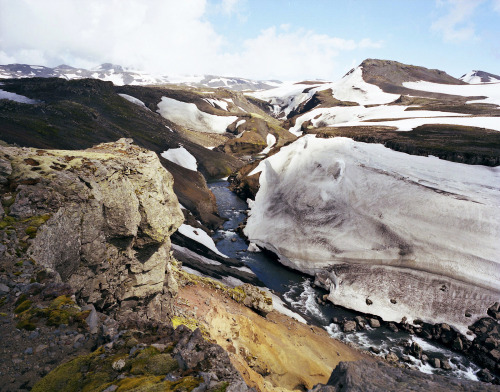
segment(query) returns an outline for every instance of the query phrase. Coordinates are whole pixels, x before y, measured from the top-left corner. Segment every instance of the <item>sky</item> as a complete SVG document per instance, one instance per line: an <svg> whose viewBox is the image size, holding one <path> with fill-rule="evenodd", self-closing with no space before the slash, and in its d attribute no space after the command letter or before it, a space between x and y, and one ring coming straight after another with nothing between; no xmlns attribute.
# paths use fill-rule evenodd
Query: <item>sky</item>
<svg viewBox="0 0 500 392"><path fill-rule="evenodd" d="M457 78L474 68L500 75L500 0L0 0L0 64L21 63L53 67L62 64L91 69L102 63L111 63L160 75L210 74L268 80L337 79L367 58L386 59L443 70Z"/></svg>

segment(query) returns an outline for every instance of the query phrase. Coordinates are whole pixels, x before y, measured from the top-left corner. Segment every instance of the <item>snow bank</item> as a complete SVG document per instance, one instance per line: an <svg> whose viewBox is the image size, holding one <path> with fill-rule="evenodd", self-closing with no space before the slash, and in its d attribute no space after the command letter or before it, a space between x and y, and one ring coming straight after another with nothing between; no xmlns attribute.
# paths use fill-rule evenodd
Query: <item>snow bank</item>
<svg viewBox="0 0 500 392"><path fill-rule="evenodd" d="M158 112L165 118L186 128L201 132L216 133L224 133L229 125L239 118L235 116L220 116L209 114L199 110L195 104L182 102L163 96L161 101L158 105Z"/></svg>
<svg viewBox="0 0 500 392"><path fill-rule="evenodd" d="M488 98L482 99L470 101L467 103L490 103L500 105L500 83L484 84L454 85L433 83L425 81L420 81L416 82L404 82L402 86L412 89L429 92L434 92L455 95L470 97L475 96L484 96Z"/></svg>
<svg viewBox="0 0 500 392"><path fill-rule="evenodd" d="M268 154L273 146L276 144L276 138L273 134L269 133L266 138L267 143L267 147L263 150L262 149L261 154Z"/></svg>
<svg viewBox="0 0 500 392"><path fill-rule="evenodd" d="M483 128L500 131L500 122L499 117L435 117L431 118L414 118L391 121L379 121L375 122L357 121L351 121L346 123L334 124L330 126L365 126L369 125L388 126L396 127L398 131L410 131L418 126L430 124L445 124L469 126Z"/></svg>
<svg viewBox="0 0 500 392"><path fill-rule="evenodd" d="M262 171L259 190L251 209L245 233L251 242L277 253L284 264L312 275L333 267L335 273L329 277L331 284L330 298L333 302L399 322L403 316L431 321L450 322L459 327L472 322L464 317L464 305L477 316L499 298L500 264L498 257L500 253L500 168L467 165L445 161L432 157L413 156L391 150L377 144L358 143L346 138L318 139L308 135L285 147L277 154L261 162L254 172ZM366 305L366 297L372 298L373 306ZM397 297L397 305L390 303L392 296Z"/></svg>
<svg viewBox="0 0 500 392"><path fill-rule="evenodd" d="M120 93L118 95L130 102L142 107L147 108L144 102L132 96L126 94Z"/></svg>
<svg viewBox="0 0 500 392"><path fill-rule="evenodd" d="M220 100L211 98L204 98L203 100L205 101L215 108L217 106L222 109L226 111L228 110L228 101L224 100Z"/></svg>
<svg viewBox="0 0 500 392"><path fill-rule="evenodd" d="M277 116L282 110L285 118L292 111L296 109L301 103L311 98L316 90L315 88L323 85L322 83L318 83L318 85L310 85L291 82L286 82L276 88L257 92L249 93L245 94L268 102L274 106L274 112ZM318 89L322 90L325 88L320 88ZM304 93L308 88L308 92Z"/></svg>
<svg viewBox="0 0 500 392"><path fill-rule="evenodd" d="M380 125L384 125L388 122L372 124L361 123L364 121L380 119L417 118L434 118L423 120L432 123L443 117L462 117L467 115L447 112L421 110L407 111L408 106L392 105L382 105L370 107L360 106L321 108L314 109L297 118L294 126L288 130L298 137L302 134L301 127L304 122L311 121L313 127L328 126ZM411 130L409 129L400 129L403 130Z"/></svg>
<svg viewBox="0 0 500 392"><path fill-rule="evenodd" d="M178 228L178 232L186 237L198 242L218 254L224 257L228 257L221 253L217 248L211 237L207 233L201 229L197 229L187 224L183 224Z"/></svg>
<svg viewBox="0 0 500 392"><path fill-rule="evenodd" d="M6 99L21 103L28 104L35 104L40 103L40 101L28 98L28 97L17 94L0 89L0 99Z"/></svg>
<svg viewBox="0 0 500 392"><path fill-rule="evenodd" d="M178 147L180 148L172 149L165 151L161 154L162 157L183 167L193 171L197 171L197 162L195 157L191 154L183 147Z"/></svg>
<svg viewBox="0 0 500 392"><path fill-rule="evenodd" d="M321 90L328 88L332 89L334 97L339 100L356 102L361 105L382 104L390 103L399 98L398 94L385 93L378 86L365 82L362 76L362 68L360 65L337 82L330 84L325 88L322 87Z"/></svg>

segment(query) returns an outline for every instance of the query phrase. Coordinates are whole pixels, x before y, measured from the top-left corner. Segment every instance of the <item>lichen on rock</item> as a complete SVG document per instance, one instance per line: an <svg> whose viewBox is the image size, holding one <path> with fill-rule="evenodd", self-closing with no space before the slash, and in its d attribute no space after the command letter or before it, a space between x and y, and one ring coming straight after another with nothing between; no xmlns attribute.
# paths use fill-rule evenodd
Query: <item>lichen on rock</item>
<svg viewBox="0 0 500 392"><path fill-rule="evenodd" d="M41 150L26 148L1 147L0 156L1 160L0 174L17 192L8 214L14 219L34 219L31 217L43 217L46 223L37 221L25 230L32 239L28 254L38 265L55 273L56 279L70 284L81 302L94 304L97 310L111 309L130 316L161 320L169 311L168 298L175 294L175 288L163 286L168 279L170 257L170 236L184 220L173 187L173 178L162 166L156 154L133 145L132 139L121 139L113 143L104 143L83 151ZM130 303L144 305L141 315L134 313Z"/></svg>

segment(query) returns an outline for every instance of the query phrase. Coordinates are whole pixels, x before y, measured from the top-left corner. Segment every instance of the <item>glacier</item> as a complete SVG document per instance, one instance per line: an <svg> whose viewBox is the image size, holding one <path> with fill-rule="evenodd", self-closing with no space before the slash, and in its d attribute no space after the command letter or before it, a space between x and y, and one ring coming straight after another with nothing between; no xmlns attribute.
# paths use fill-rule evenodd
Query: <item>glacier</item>
<svg viewBox="0 0 500 392"><path fill-rule="evenodd" d="M448 322L465 333L472 320L486 313L486 309L500 299L500 177L500 168L467 165L441 160L435 157L414 156L391 150L381 145L357 142L347 138L322 139L308 135L285 147L278 153L260 162L251 174L260 173L260 188L251 206L245 234L250 241L277 254L283 264L316 277L317 283L330 290L329 298L333 303L367 313L378 315L388 321L400 321L404 316L410 322L417 318L427 322Z"/></svg>

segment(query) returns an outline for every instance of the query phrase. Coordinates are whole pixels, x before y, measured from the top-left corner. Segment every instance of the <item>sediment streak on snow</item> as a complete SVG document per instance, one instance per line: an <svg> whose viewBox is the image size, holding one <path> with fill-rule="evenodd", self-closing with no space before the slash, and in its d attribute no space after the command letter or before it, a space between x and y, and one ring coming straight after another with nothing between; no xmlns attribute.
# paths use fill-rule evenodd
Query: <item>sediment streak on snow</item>
<svg viewBox="0 0 500 392"><path fill-rule="evenodd" d="M346 138L318 139L308 135L285 147L277 154L261 162L254 172L262 171L260 178L260 189L252 206L245 232L249 240L278 254L282 263L312 275L325 268L336 268L340 283L338 288L332 287L331 299L346 306L398 321L404 316L433 320L452 317L447 313L459 308L449 304L455 301L469 305L479 314L487 302L499 297L500 266L498 258L500 249L500 169L449 162L432 157L413 156L387 149L381 145L360 143ZM398 306L391 306L389 300L391 293L398 297ZM372 292L375 305L367 306L365 300ZM412 290L398 288L401 282L411 283ZM458 326L463 320L463 313L452 320ZM451 306L450 310L442 309L442 303ZM422 301L415 300L415 295L423 295ZM369 282L371 276L377 280L375 285ZM405 298L407 292L414 296Z"/></svg>

